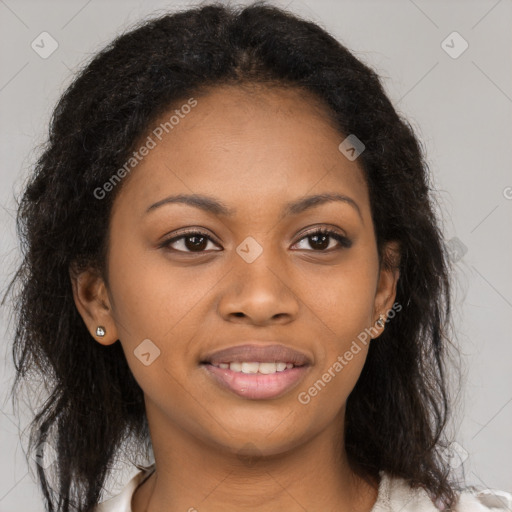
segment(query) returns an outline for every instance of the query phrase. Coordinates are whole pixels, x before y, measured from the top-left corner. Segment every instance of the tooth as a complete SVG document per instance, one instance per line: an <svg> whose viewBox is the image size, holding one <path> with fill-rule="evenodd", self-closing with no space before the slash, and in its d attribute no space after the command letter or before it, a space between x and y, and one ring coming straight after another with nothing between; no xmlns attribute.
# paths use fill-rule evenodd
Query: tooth
<svg viewBox="0 0 512 512"><path fill-rule="evenodd" d="M294 367L293 363L277 362L232 362L230 363L218 363L216 366L223 369L229 368L231 371L240 372L247 374L254 374L258 373L263 374L272 374L276 372L280 372Z"/></svg>
<svg viewBox="0 0 512 512"><path fill-rule="evenodd" d="M267 363L259 363L259 372L263 374L268 374L275 373L277 369L276 367L276 363L269 362Z"/></svg>
<svg viewBox="0 0 512 512"><path fill-rule="evenodd" d="M259 367L259 363L257 362L244 362L242 363L242 367L241 369L243 373L249 374L253 374L258 372Z"/></svg>

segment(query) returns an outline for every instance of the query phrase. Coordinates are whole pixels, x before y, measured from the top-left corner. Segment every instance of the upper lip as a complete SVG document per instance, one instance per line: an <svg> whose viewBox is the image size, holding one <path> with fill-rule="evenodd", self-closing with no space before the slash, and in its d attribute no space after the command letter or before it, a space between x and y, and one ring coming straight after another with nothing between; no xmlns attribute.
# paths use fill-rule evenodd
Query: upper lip
<svg viewBox="0 0 512 512"><path fill-rule="evenodd" d="M310 358L305 354L296 350L281 344L258 345L256 344L244 344L242 345L234 346L219 350L208 354L203 358L201 362L217 365L220 363L243 362L279 362L292 363L296 366L311 364Z"/></svg>

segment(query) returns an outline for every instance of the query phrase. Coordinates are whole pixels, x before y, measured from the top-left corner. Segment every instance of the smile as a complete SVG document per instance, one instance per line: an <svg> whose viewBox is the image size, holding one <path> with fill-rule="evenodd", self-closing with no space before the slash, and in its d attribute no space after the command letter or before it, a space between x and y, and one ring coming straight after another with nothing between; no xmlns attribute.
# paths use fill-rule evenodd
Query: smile
<svg viewBox="0 0 512 512"><path fill-rule="evenodd" d="M275 363L267 362L263 363L255 362L233 362L216 365L206 363L201 365L216 384L224 390L228 390L240 397L253 400L272 399L278 398L291 390L304 378L310 367L309 365L295 366L291 363L279 362Z"/></svg>
<svg viewBox="0 0 512 512"><path fill-rule="evenodd" d="M294 363L276 362L232 362L230 363L226 363L212 364L215 366L224 369L229 369L235 372L241 372L247 374L254 374L258 373L263 374L270 374L283 371L294 367Z"/></svg>

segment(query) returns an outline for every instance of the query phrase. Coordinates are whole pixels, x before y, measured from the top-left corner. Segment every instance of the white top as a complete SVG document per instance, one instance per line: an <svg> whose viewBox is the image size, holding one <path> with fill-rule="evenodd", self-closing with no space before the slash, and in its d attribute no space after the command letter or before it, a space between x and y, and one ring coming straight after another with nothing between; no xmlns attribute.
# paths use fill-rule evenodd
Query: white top
<svg viewBox="0 0 512 512"><path fill-rule="evenodd" d="M438 510L423 489L411 489L405 480L389 476L384 472L380 472L381 479L378 490L378 497L371 512L434 512ZM512 511L512 494L506 492L493 490L477 491L468 490L460 494L460 500L454 512L469 512ZM156 466L152 465L136 474L123 489L120 494L105 501L95 507L92 512L132 512L131 505L131 500L135 490L140 485L153 473Z"/></svg>

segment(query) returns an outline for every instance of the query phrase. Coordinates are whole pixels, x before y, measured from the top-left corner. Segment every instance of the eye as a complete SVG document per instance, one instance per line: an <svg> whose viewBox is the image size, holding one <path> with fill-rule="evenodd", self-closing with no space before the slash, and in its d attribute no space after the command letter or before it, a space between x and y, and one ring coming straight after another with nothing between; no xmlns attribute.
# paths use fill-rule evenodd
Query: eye
<svg viewBox="0 0 512 512"><path fill-rule="evenodd" d="M196 252L204 252L207 247L209 242L214 243L209 235L201 231L190 231L182 233L178 236L168 240L166 240L159 245L160 248L166 248L174 245L178 246L171 249L177 252L191 253Z"/></svg>
<svg viewBox="0 0 512 512"><path fill-rule="evenodd" d="M352 246L352 241L343 235L335 231L323 228L317 229L308 233L296 243L299 243L304 240L309 240L309 244L313 251L320 252L331 252L332 248L330 242L334 240L343 248L348 248Z"/></svg>
<svg viewBox="0 0 512 512"><path fill-rule="evenodd" d="M158 246L161 248L170 248L176 252L189 253L198 253L205 252L209 243L215 246L217 245L207 233L200 231L188 231L163 242ZM345 248L351 247L352 241L335 231L323 228L311 231L301 238L295 245L305 240L309 240L309 244L313 251L320 252L330 252L334 250L330 243L333 240L337 241L340 247Z"/></svg>

